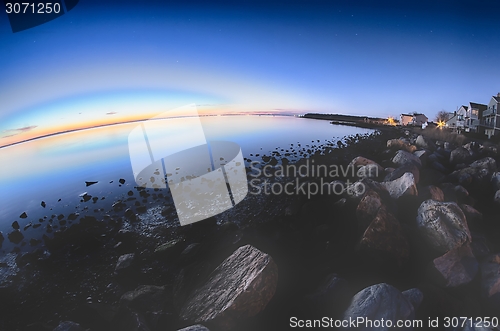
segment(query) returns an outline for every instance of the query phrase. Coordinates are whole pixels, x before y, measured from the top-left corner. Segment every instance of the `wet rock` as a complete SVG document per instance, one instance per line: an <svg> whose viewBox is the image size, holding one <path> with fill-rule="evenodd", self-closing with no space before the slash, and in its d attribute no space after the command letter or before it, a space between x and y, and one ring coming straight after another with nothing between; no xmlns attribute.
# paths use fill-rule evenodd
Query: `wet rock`
<svg viewBox="0 0 500 331"><path fill-rule="evenodd" d="M178 238L169 241L156 247L154 251L155 254L166 254L175 250L176 252L176 249L174 249L179 243L184 241L184 239L182 238Z"/></svg>
<svg viewBox="0 0 500 331"><path fill-rule="evenodd" d="M124 184L126 182L125 179L121 178L120 180L119 178L119 183L122 184Z"/></svg>
<svg viewBox="0 0 500 331"><path fill-rule="evenodd" d="M407 263L410 253L410 246L398 220L393 215L386 211L385 207L381 207L376 216L366 229L358 245L359 250L369 252L368 256L374 256L382 254L381 258L386 259L387 255L400 266Z"/></svg>
<svg viewBox="0 0 500 331"><path fill-rule="evenodd" d="M344 314L344 320L363 318L369 319L374 321L391 320L394 326L398 320L410 320L414 318L414 307L405 297L401 292L392 286L384 283L380 283L366 288L357 293L353 298L349 307ZM376 328L370 327L360 326L356 328L347 327L346 329L365 330L371 330L388 331L389 328L380 327Z"/></svg>
<svg viewBox="0 0 500 331"><path fill-rule="evenodd" d="M41 205L44 209L46 206L46 205L45 201L41 201Z"/></svg>
<svg viewBox="0 0 500 331"><path fill-rule="evenodd" d="M120 272L130 267L134 261L135 257L135 254L133 253L129 253L131 254L125 254L119 257L115 268L115 272Z"/></svg>
<svg viewBox="0 0 500 331"><path fill-rule="evenodd" d="M437 283L446 287L458 287L470 283L476 275L478 271L478 263L471 250L470 245L464 245L456 248L433 260L431 268L429 272L431 278L434 278Z"/></svg>
<svg viewBox="0 0 500 331"><path fill-rule="evenodd" d="M481 294L483 298L490 308L492 308L498 312L500 309L500 254L496 254L488 257L485 261L480 264L480 270L481 278L480 282L481 286Z"/></svg>
<svg viewBox="0 0 500 331"><path fill-rule="evenodd" d="M93 185L98 183L98 181L85 181L86 187Z"/></svg>
<svg viewBox="0 0 500 331"><path fill-rule="evenodd" d="M399 178L405 174L405 173L409 172L413 174L415 180L415 184L418 184L420 176L420 172L418 168L415 165L411 164L406 164L396 169L387 175L384 179L385 182L394 180Z"/></svg>
<svg viewBox="0 0 500 331"><path fill-rule="evenodd" d="M127 208L124 213L125 217L131 222L135 222L137 221L137 217L133 210L131 208Z"/></svg>
<svg viewBox="0 0 500 331"><path fill-rule="evenodd" d="M417 227L419 232L423 238L432 249L443 254L451 250L471 241L471 236L467 225L466 218L463 212L457 204L452 202L440 202L432 200L426 200L420 206L418 210L417 221Z"/></svg>
<svg viewBox="0 0 500 331"><path fill-rule="evenodd" d="M23 219L24 219L28 217L26 212L23 212L19 217Z"/></svg>
<svg viewBox="0 0 500 331"><path fill-rule="evenodd" d="M24 238L24 236L19 229L17 229L8 234L8 237L9 241L15 244L19 244Z"/></svg>
<svg viewBox="0 0 500 331"><path fill-rule="evenodd" d="M61 322L53 331L86 331L86 330L76 323L71 321L63 321L65 322Z"/></svg>
<svg viewBox="0 0 500 331"><path fill-rule="evenodd" d="M451 151L450 156L449 163L453 165L464 163L468 164L472 161L472 157L469 151L469 150L466 149L462 147L460 147Z"/></svg>
<svg viewBox="0 0 500 331"><path fill-rule="evenodd" d="M413 288L402 292L403 296L413 305L415 311L416 311L422 302L424 298L422 291L421 291L417 288Z"/></svg>
<svg viewBox="0 0 500 331"><path fill-rule="evenodd" d="M381 183L389 193L393 199L397 199L404 195L412 195L417 196L418 194L417 188L413 174L408 172L399 178L392 181L386 182Z"/></svg>
<svg viewBox="0 0 500 331"><path fill-rule="evenodd" d="M233 326L239 319L252 316L263 310L275 293L278 277L278 271L276 265L271 257L250 245L246 245L239 248L216 268L210 275L208 280L191 295L181 310L180 314L181 318L199 323L208 322L218 325L218 329L227 329Z"/></svg>
<svg viewBox="0 0 500 331"><path fill-rule="evenodd" d="M415 165L420 168L422 164L420 159L416 156L408 152L401 150L400 149L392 159L392 161L395 165L402 166L410 163Z"/></svg>
<svg viewBox="0 0 500 331"><path fill-rule="evenodd" d="M16 230L19 230L20 228L20 226L18 222L16 221L15 220L12 224L12 228Z"/></svg>

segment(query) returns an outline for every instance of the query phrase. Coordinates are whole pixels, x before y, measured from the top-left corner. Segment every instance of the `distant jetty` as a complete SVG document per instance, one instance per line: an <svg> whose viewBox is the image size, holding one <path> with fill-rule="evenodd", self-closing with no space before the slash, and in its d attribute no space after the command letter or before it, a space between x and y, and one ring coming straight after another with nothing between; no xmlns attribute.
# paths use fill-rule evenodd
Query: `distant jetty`
<svg viewBox="0 0 500 331"><path fill-rule="evenodd" d="M357 126L355 127L370 128L379 129L383 127L391 126L386 118L379 118L363 116L346 115L338 114L326 114L310 113L305 114L299 117L305 118L323 120L327 120L331 122L331 124L338 125Z"/></svg>

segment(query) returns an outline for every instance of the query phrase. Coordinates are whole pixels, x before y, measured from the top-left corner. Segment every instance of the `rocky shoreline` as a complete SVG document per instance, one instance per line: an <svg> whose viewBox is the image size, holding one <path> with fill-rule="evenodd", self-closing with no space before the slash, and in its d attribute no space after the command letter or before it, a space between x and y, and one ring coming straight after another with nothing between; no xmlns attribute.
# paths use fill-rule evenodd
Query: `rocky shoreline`
<svg viewBox="0 0 500 331"><path fill-rule="evenodd" d="M313 159L318 164L354 167L365 175L337 177L331 174L320 177L299 176L297 183L344 187L343 194L280 194L251 199L217 221L213 218L184 227L170 228L154 227L154 238L129 228L131 215L99 217L85 216L62 233L44 239L44 247L30 253L12 254L11 262L19 269L0 290L0 309L5 317L0 320L1 330L257 330L284 330L301 321L307 324L326 317L339 321L364 317L373 320L422 320L426 329L429 320L439 319L439 326L433 330L494 330L499 328L480 328L477 318L500 318L500 176L499 168L500 156L495 146L487 146L474 142L458 145L395 129L373 135L352 137L334 148L319 150L308 158L296 162L297 167ZM446 317L469 317L468 327L445 328ZM278 163L274 157L260 157L275 172L288 161L283 154ZM162 210L159 214L170 217L172 210ZM282 182L294 180L288 175Z"/></svg>

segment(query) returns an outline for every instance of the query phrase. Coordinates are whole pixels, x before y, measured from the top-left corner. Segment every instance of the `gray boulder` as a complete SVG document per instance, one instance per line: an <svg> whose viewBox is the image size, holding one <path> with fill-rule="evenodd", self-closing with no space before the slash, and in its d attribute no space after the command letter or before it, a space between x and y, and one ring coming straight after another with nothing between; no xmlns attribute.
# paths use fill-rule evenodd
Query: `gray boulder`
<svg viewBox="0 0 500 331"><path fill-rule="evenodd" d="M409 163L413 164L420 168L422 164L420 158L415 155L403 150L399 150L396 154L392 159L392 161L395 165L402 166Z"/></svg>
<svg viewBox="0 0 500 331"><path fill-rule="evenodd" d="M421 135L419 135L416 139L415 144L417 147L425 149L428 148L432 148L436 146L430 141L429 141Z"/></svg>
<svg viewBox="0 0 500 331"><path fill-rule="evenodd" d="M437 252L443 254L453 249L461 246L471 241L471 235L467 225L466 218L463 212L457 204L452 202L440 202L432 200L426 200L420 206L417 213L417 227L420 234L430 247Z"/></svg>
<svg viewBox="0 0 500 331"><path fill-rule="evenodd" d="M401 292L392 286L385 283L381 283L366 288L357 293L353 298L350 305L344 313L344 319L351 319L355 320L359 317L365 318L373 321L390 320L395 324L399 320L408 320L414 318L414 307L405 297ZM385 331L390 329L386 327L380 327L376 328L368 325L360 325L356 328L347 327L346 329L365 330L374 330Z"/></svg>
<svg viewBox="0 0 500 331"><path fill-rule="evenodd" d="M217 326L217 329L224 330L229 329L234 326L239 319L253 316L263 310L275 293L278 277L278 268L271 257L250 245L246 245L239 248L216 268L210 275L208 281L192 293L180 311L180 317L185 320L192 321L196 323L209 323Z"/></svg>
<svg viewBox="0 0 500 331"><path fill-rule="evenodd" d="M420 172L418 168L413 164L407 164L397 168L385 176L384 181L391 181L396 179L402 176L406 173L409 172L413 174L415 181L416 184L418 184L420 176Z"/></svg>
<svg viewBox="0 0 500 331"><path fill-rule="evenodd" d="M463 147L459 147L451 151L449 160L450 164L455 165L463 163L469 163L472 161L472 157L470 153L466 148Z"/></svg>
<svg viewBox="0 0 500 331"><path fill-rule="evenodd" d="M412 195L417 196L418 192L414 177L411 172L407 172L402 176L392 181L386 182L381 183L389 193L393 199L397 199L404 195Z"/></svg>

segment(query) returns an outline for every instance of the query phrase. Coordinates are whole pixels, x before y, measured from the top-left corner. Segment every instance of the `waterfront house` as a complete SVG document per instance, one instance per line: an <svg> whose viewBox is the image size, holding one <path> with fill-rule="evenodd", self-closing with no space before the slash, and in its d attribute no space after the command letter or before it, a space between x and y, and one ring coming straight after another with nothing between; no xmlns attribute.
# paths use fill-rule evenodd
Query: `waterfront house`
<svg viewBox="0 0 500 331"><path fill-rule="evenodd" d="M415 126L419 126L426 125L428 121L428 118L423 114L417 113L413 113L415 114L401 114L400 117L400 124L404 126L409 125Z"/></svg>
<svg viewBox="0 0 500 331"><path fill-rule="evenodd" d="M487 109L487 105L471 102L469 104L465 117L465 131L468 132L484 133L484 127L481 127L480 125L482 118L483 112Z"/></svg>
<svg viewBox="0 0 500 331"><path fill-rule="evenodd" d="M413 115L409 114L401 114L400 117L400 124L404 126L409 125L413 118Z"/></svg>
<svg viewBox="0 0 500 331"><path fill-rule="evenodd" d="M500 102L500 93L496 94L498 95L492 97L488 105L486 110L483 111L482 116L481 125L484 127L485 133L489 138L496 135L500 135L500 121L498 117L499 115L498 110Z"/></svg>
<svg viewBox="0 0 500 331"><path fill-rule="evenodd" d="M453 113L453 116L446 121L445 126L455 132L459 133L463 131L465 127L465 118L468 110L468 106L462 105L458 110Z"/></svg>

